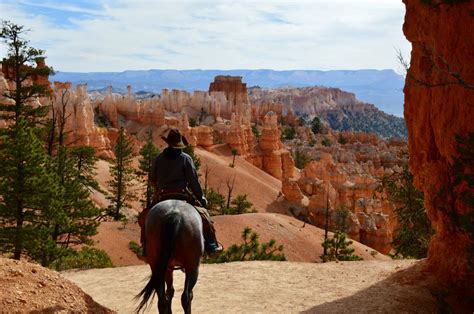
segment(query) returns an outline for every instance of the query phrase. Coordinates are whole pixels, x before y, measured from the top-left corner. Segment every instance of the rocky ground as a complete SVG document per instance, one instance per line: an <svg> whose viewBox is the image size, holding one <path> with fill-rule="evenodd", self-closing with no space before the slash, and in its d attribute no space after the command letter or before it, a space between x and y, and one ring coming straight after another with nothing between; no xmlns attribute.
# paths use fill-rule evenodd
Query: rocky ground
<svg viewBox="0 0 474 314"><path fill-rule="evenodd" d="M73 312L78 313L111 313L113 312L96 302L88 295L78 287L58 273L44 268L38 265L22 261L18 261L4 258L0 258L0 312L5 313L69 313Z"/></svg>

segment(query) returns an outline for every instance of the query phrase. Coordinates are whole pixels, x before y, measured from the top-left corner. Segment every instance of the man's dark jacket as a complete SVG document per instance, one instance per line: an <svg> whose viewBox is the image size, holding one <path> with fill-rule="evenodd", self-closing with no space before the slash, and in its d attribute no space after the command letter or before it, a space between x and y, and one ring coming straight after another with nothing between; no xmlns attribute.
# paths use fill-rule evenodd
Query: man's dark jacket
<svg viewBox="0 0 474 314"><path fill-rule="evenodd" d="M158 190L163 189L188 188L200 202L203 198L203 193L198 178L194 163L191 157L180 149L168 147L154 160L150 173L149 179L155 186Z"/></svg>

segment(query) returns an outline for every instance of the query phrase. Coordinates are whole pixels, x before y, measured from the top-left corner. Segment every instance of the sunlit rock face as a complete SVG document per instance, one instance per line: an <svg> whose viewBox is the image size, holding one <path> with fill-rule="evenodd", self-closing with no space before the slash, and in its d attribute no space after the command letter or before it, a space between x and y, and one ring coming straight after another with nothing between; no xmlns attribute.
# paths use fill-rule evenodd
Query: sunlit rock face
<svg viewBox="0 0 474 314"><path fill-rule="evenodd" d="M304 129L300 129L298 138L284 142L292 152L304 152L311 161L306 164L302 170L296 170L294 177L298 180L283 180L282 193L289 202L307 207L306 218L319 227L324 227L326 207L329 207L329 223L331 230L340 229L342 225L338 224L338 216L342 210L348 213L346 230L350 237L384 253L388 253L392 248L392 240L397 228L397 223L394 211L395 206L387 200L387 196L377 192L378 181L381 177L402 171L403 167L408 162L406 154L406 142L399 140L385 140L373 134L329 131L325 134L309 134ZM322 144L322 139L328 139L331 143L328 147ZM341 137L345 138L343 144L337 141Z"/></svg>
<svg viewBox="0 0 474 314"><path fill-rule="evenodd" d="M253 106L262 108L270 106L280 106L280 110L276 109L271 109L281 117L285 116L286 122L293 126L296 122L293 115L295 113L310 120L316 117L327 123L332 129L342 131L351 131L374 132L383 137L388 138L393 137L406 138L406 128L403 119L385 113L381 111L373 105L359 101L354 94L335 88L315 86L311 87L285 87L273 89L249 88L249 98ZM252 117L259 117L256 112Z"/></svg>
<svg viewBox="0 0 474 314"><path fill-rule="evenodd" d="M405 87L405 104L404 113L408 128L410 157L410 167L414 175L415 183L424 193L428 215L436 232L430 244L427 264L429 269L447 282L467 283L468 288L473 294L473 273L468 271L468 263L473 261L473 253L467 253L468 246L472 244L472 240L454 224L452 217L465 217L474 210L461 199L462 192L474 193L465 183L454 187L455 170L453 168L455 157L459 155L456 149L455 135L463 136L474 131L474 19L472 15L474 8L474 1L461 2L456 0L452 5L435 0L431 6L417 0L404 0L406 7L406 14L403 29L405 35L412 44L411 60ZM460 171L465 173L473 171L472 164L463 166Z"/></svg>
<svg viewBox="0 0 474 314"><path fill-rule="evenodd" d="M215 81L210 84L209 91L211 95L216 92L223 92L228 100L225 105L221 107L221 115L223 118L230 119L233 113L240 115L244 115L250 108L250 104L248 98L246 83L242 83L242 77L236 76L216 76L214 80Z"/></svg>
<svg viewBox="0 0 474 314"><path fill-rule="evenodd" d="M54 112L57 120L59 116L64 118L64 132L65 136L64 143L69 146L73 146L86 145L94 147L98 156L105 158L112 158L113 156L107 129L96 126L94 108L87 93L87 85L78 85L74 91L69 83L55 82L51 99L52 100L49 115L51 118Z"/></svg>
<svg viewBox="0 0 474 314"><path fill-rule="evenodd" d="M319 160L309 162L302 171L298 184L301 190L309 196L308 216L316 225L321 227L325 225L325 216L326 208L329 207L330 226L333 230L341 228L337 216L343 211L348 212L347 223L347 231L350 237L375 249L385 254L390 252L393 235L396 222L393 217L394 206L375 193L377 179L364 169L360 164L354 163L347 164L335 162L330 154L322 153Z"/></svg>

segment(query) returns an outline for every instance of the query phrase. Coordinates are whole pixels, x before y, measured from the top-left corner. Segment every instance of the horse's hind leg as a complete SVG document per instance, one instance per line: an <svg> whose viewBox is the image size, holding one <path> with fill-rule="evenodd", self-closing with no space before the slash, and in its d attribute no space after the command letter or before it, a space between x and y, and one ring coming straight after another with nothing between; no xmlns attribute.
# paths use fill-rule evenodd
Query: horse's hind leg
<svg viewBox="0 0 474 314"><path fill-rule="evenodd" d="M171 314L172 302L172 301L174 294L175 291L173 285L173 271L172 269L168 269L166 273L166 278L165 276L166 284L166 296L170 312Z"/></svg>
<svg viewBox="0 0 474 314"><path fill-rule="evenodd" d="M198 277L198 268L196 268L190 272L186 272L185 282L184 289L181 299L182 306L185 312L185 314L190 314L191 312L191 302L193 298L193 293L192 291L197 281Z"/></svg>
<svg viewBox="0 0 474 314"><path fill-rule="evenodd" d="M165 281L164 279L161 275L159 279L156 291L158 295L158 310L160 314L166 314L171 313L171 309L172 308L168 307L168 304L165 292Z"/></svg>

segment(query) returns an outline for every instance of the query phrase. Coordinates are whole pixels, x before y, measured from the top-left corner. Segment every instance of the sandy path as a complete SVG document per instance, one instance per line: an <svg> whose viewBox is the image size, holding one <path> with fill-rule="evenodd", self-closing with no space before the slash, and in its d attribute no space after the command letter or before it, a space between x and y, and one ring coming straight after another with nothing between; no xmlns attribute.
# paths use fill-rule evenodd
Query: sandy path
<svg viewBox="0 0 474 314"><path fill-rule="evenodd" d="M406 283L396 278L395 272L408 268L412 269L418 267L413 261L368 261L319 264L284 262L243 262L213 265L202 265L199 280L194 292L193 311L197 313L296 313L300 312L319 313L436 313L436 303L427 289L420 286L414 286L412 282ZM149 266L130 266L125 267L72 272L66 272L62 274L77 284L98 302L121 313L131 313L135 306L132 297L142 289L149 275ZM175 284L176 292L172 310L177 313L182 313L179 297L182 291L184 276L180 271L175 271ZM149 309L149 313L157 313L155 300Z"/></svg>

